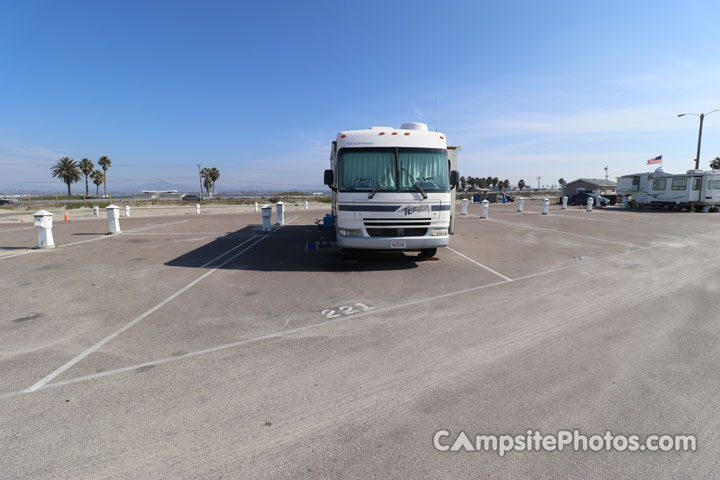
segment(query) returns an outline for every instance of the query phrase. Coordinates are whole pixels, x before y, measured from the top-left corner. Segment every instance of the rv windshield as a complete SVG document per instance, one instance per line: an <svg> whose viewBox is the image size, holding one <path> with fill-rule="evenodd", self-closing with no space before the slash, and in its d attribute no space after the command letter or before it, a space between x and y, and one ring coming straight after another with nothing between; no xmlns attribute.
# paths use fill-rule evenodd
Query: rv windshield
<svg viewBox="0 0 720 480"><path fill-rule="evenodd" d="M400 175L400 191L416 190L415 179L422 190L436 192L449 190L449 168L447 160L447 151L440 149L398 149L399 166L401 171L404 170L411 175Z"/></svg>
<svg viewBox="0 0 720 480"><path fill-rule="evenodd" d="M446 149L399 148L346 148L339 152L338 163L339 191L418 191L418 186L425 192L446 192L450 190L449 181L449 168Z"/></svg>
<svg viewBox="0 0 720 480"><path fill-rule="evenodd" d="M339 156L339 190L344 191L392 191L397 190L396 154L393 148L385 149L342 149Z"/></svg>

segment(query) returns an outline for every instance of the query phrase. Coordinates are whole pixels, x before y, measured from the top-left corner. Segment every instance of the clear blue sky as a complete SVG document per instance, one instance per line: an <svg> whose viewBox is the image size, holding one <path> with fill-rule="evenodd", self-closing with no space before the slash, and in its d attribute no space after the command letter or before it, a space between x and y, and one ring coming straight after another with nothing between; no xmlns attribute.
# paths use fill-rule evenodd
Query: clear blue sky
<svg viewBox="0 0 720 480"><path fill-rule="evenodd" d="M15 183L46 182L37 188L63 192L63 184L50 178L49 167L60 156L95 159L104 154L113 160L108 186L116 192L162 177L172 184L195 186L196 163L221 168L220 190L255 184L284 189L284 185L318 185L328 161L330 143L339 130L422 121L446 133L449 143L461 146L460 173L535 182L540 174L544 184L557 183L557 178L602 177L608 164L611 177L648 169L644 160L663 154L667 171L690 169L697 145L697 117L676 118L676 114L720 109L720 5L717 1L663 2L340 2L18 1L0 0L0 190L10 190ZM701 166L720 154L720 112L706 118Z"/></svg>

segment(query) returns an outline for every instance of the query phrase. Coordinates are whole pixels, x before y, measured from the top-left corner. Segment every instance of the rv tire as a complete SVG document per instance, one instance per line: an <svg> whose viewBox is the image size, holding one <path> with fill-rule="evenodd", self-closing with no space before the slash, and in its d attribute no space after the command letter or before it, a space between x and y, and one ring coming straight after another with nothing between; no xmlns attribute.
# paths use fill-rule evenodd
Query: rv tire
<svg viewBox="0 0 720 480"><path fill-rule="evenodd" d="M435 256L437 252L437 248L430 248L428 249L422 249L420 252L420 257L424 257L427 258Z"/></svg>

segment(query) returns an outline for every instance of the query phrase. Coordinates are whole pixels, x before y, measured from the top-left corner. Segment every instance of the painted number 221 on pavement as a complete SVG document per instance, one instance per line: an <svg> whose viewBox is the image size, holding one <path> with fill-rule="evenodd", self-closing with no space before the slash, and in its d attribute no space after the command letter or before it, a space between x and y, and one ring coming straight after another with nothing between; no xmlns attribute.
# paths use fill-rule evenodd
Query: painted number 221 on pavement
<svg viewBox="0 0 720 480"><path fill-rule="evenodd" d="M333 318L337 318L346 315L351 315L356 313L360 313L364 311L368 311L373 309L376 307L368 306L362 303L357 303L353 305L345 305L322 310L320 313L329 319Z"/></svg>

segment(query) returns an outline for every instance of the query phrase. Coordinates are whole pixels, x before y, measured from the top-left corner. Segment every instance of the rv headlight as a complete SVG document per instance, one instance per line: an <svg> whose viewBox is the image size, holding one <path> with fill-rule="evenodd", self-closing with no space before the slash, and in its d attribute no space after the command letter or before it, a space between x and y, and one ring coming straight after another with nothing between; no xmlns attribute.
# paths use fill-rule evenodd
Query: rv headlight
<svg viewBox="0 0 720 480"><path fill-rule="evenodd" d="M358 229L349 229L339 228L338 231L339 235L343 236L354 237L358 237L362 236L362 230Z"/></svg>
<svg viewBox="0 0 720 480"><path fill-rule="evenodd" d="M433 229L432 235L435 236L447 236L448 234L448 229Z"/></svg>

